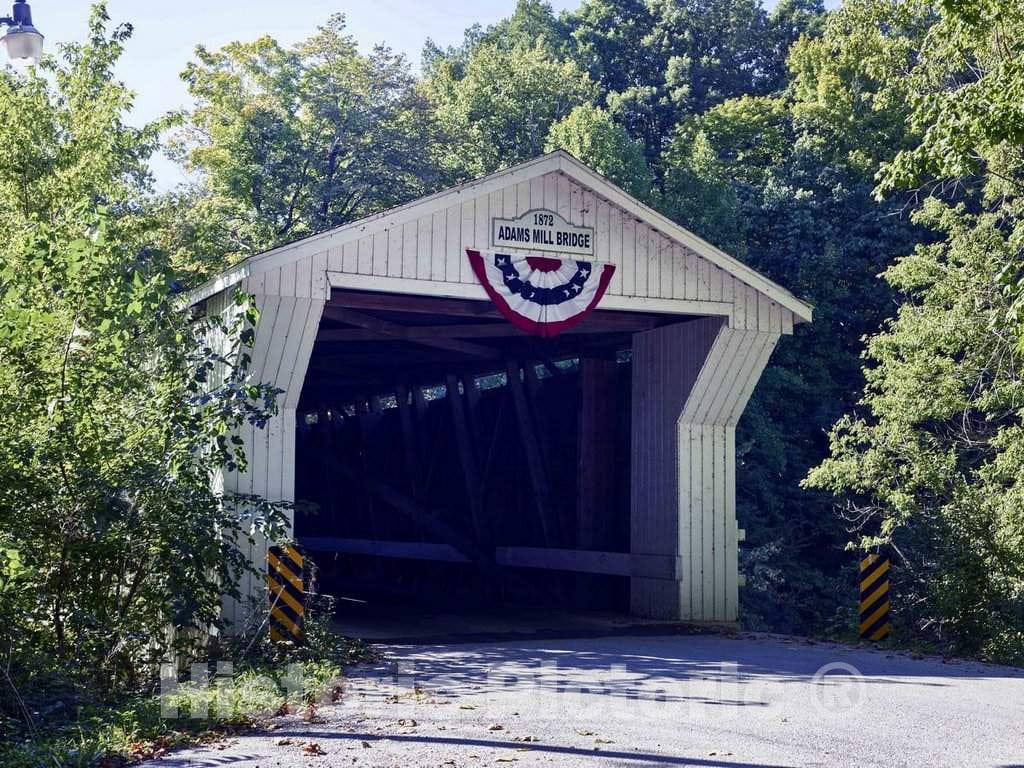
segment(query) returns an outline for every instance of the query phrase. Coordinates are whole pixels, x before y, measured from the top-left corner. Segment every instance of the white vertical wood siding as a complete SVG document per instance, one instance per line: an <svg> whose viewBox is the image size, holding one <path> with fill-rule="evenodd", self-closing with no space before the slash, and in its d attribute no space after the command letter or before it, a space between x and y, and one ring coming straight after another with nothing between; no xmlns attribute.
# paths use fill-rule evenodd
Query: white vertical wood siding
<svg viewBox="0 0 1024 768"><path fill-rule="evenodd" d="M718 333L677 422L678 438L679 513L678 549L680 560L680 618L698 621L735 621L738 617L738 536L735 505L735 433L736 425L780 336L780 332L740 330L723 327Z"/></svg>
<svg viewBox="0 0 1024 768"><path fill-rule="evenodd" d="M491 217L515 218L536 207L557 211L575 225L594 228L595 260L611 262L618 267L607 295L643 299L673 299L731 305L734 328L753 328L770 316L792 328L793 314L686 247L556 170L526 181L512 182L504 188L475 196L468 192L451 192L451 202L421 216L409 211L396 212L395 217L364 226L367 234L345 235L351 239L334 247L325 239L322 253L300 256L300 261L326 260L328 272L379 278L404 278L427 282L476 286L476 281L464 253L467 248L490 249ZM645 309L641 301L635 309Z"/></svg>
<svg viewBox="0 0 1024 768"><path fill-rule="evenodd" d="M252 353L251 380L270 383L285 391L278 398L278 412L262 430L246 424L241 430L247 461L246 470L227 474L222 482L225 493L254 494L271 501L294 501L296 409L328 291L326 276L328 254L324 253L250 277L241 288L254 295L260 311ZM249 600L262 600L265 593L266 539L255 534L250 541L239 542L258 572L244 576L238 587L243 598L241 602L225 596L223 607L225 621L237 626L243 626L249 612ZM221 305L229 299L229 291L216 296Z"/></svg>

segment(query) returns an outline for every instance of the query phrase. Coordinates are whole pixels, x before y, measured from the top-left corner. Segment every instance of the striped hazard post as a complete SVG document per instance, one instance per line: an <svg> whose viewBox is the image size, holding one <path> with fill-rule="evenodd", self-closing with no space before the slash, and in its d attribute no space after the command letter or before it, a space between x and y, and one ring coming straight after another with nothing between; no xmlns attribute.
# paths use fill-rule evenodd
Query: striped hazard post
<svg viewBox="0 0 1024 768"><path fill-rule="evenodd" d="M891 631L890 610L890 582L889 578L890 562L888 556L872 553L863 558L860 564L860 601L859 605L860 625L860 638L874 641L881 641L888 637Z"/></svg>
<svg viewBox="0 0 1024 768"><path fill-rule="evenodd" d="M288 640L294 643L300 643L303 638L303 626L305 606L305 558L294 546L286 545L269 547L267 556L270 611L270 636L272 641L277 642Z"/></svg>

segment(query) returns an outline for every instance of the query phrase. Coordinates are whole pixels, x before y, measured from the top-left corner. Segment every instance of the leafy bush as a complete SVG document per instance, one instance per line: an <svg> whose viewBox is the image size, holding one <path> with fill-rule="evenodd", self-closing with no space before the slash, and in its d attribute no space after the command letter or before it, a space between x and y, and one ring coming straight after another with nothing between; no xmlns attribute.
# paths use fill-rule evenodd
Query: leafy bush
<svg viewBox="0 0 1024 768"><path fill-rule="evenodd" d="M250 297L240 295L224 314L192 318L176 293L167 255L149 246L151 231L139 209L154 132L126 127L121 121L131 96L111 75L128 29L106 33L104 9L96 7L87 44L64 46L62 61L46 60L42 74L0 75L0 146L0 209L5 211L5 237L0 246L0 615L5 630L0 637L0 714L25 720L46 719L54 703L67 710L114 693L143 690L164 657L193 647L218 619L222 592L230 592L247 563L238 546L254 533L277 536L284 519L282 505L217 493L217 476L246 462L235 432L245 422L262 426L274 412L277 389L250 379L248 351L258 315Z"/></svg>

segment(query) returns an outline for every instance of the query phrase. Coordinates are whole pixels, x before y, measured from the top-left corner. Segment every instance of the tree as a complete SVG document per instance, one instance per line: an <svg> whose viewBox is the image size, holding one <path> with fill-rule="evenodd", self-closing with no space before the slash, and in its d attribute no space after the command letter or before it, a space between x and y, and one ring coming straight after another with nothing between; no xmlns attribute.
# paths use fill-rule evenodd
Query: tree
<svg viewBox="0 0 1024 768"><path fill-rule="evenodd" d="M0 148L0 209L4 210L5 227L15 232L32 222L44 222L55 227L64 227L66 219L78 221L78 205L82 200L102 201L109 207L127 215L131 206L149 188L150 180L146 162L158 143L158 125L137 128L127 125L123 119L133 103L133 94L113 79L111 71L132 31L130 25L121 25L108 34L105 25L109 19L102 4L93 7L87 43L62 46L63 66L49 59L39 68L54 78L55 90L41 77L17 77L8 69L0 79L0 128L3 138Z"/></svg>
<svg viewBox="0 0 1024 768"><path fill-rule="evenodd" d="M726 173L726 167L719 159L706 134L700 130L689 135L681 134L670 145L662 156L663 190L659 198L659 208L668 216L734 256L742 256L746 250L743 216L735 190Z"/></svg>
<svg viewBox="0 0 1024 768"><path fill-rule="evenodd" d="M1024 11L1015 2L911 3L898 5L862 0L848 19L861 35L898 35L909 26L926 29L928 34L903 42L914 54L907 67L889 73L886 62L867 56L860 65L867 71L884 73L873 96L880 101L905 100L913 143L882 167L878 195L912 184L923 202L914 216L934 237L886 271L885 278L902 297L897 316L868 342L865 391L857 409L839 421L831 435L831 456L810 474L807 485L831 491L842 498L864 548L889 544L899 556L897 613L908 630L960 651L1012 662L1024 659L1024 507L1021 503L1020 460L1024 445L1018 397L1022 374L1019 339L1021 244L1024 233L1024 140L1020 96L1024 91Z"/></svg>
<svg viewBox="0 0 1024 768"><path fill-rule="evenodd" d="M423 72L428 79L434 74L436 66L443 62L458 68L463 67L471 59L476 48L486 43L506 51L522 48L542 47L555 59L568 58L572 48L572 42L566 25L554 15L551 5L543 0L517 0L516 7L512 15L484 29L479 23L466 28L461 45L441 49L432 39L427 39L422 56Z"/></svg>
<svg viewBox="0 0 1024 768"><path fill-rule="evenodd" d="M197 47L196 58L182 75L197 105L181 117L183 128L176 140L176 153L189 170L200 172L202 194L185 196L196 205L173 206L174 212L198 223L185 229L186 233L216 222L206 253L189 254L191 243L172 240L171 248L184 251L183 260L199 265L197 278L256 252L347 222L420 196L444 184L435 162L440 140L426 102L418 93L405 59L379 47L369 56L359 54L355 41L345 33L344 16L335 14L314 36L286 50L269 36L251 43L231 43L216 52Z"/></svg>
<svg viewBox="0 0 1024 768"><path fill-rule="evenodd" d="M540 43L533 47L519 46L509 50L492 43L483 43L474 48L466 65L447 60L437 62L424 88L446 133L454 138L445 163L462 175L479 176L535 157L543 152L551 126L568 116L574 108L592 103L597 94L596 86L579 66L571 61L554 58Z"/></svg>
<svg viewBox="0 0 1024 768"><path fill-rule="evenodd" d="M800 632L825 630L843 604L849 605L849 555L843 551L849 537L843 521L833 514L834 500L825 492L799 488L800 479L828 453L827 431L842 412L856 403L863 381L859 366L863 335L876 332L890 310L892 294L877 276L917 242L921 232L899 213L906 201L899 197L881 202L873 199L874 174L907 143L896 104L884 111L864 107L863 74L849 64L854 55L839 52L849 33L840 18L828 23L822 39L805 38L790 52L795 84L781 96L746 96L728 100L681 124L663 160L665 183L663 210L814 304L816 319L779 345L738 427L737 511L749 537L742 564L749 582L744 594L744 616L751 625Z"/></svg>
<svg viewBox="0 0 1024 768"><path fill-rule="evenodd" d="M642 147L629 136L622 127L614 123L606 111L590 105L575 107L566 117L550 127L544 151L563 149L606 177L640 200L649 200L651 196L651 176L644 160Z"/></svg>
<svg viewBox="0 0 1024 768"><path fill-rule="evenodd" d="M777 26L756 0L656 0L647 3L636 0L592 0L566 19L576 44L577 56L601 86L601 94L614 118L644 144L647 161L661 179L658 161L670 142L678 124L732 97L769 93L783 85L784 63L789 41L812 26L812 20L821 10L818 3L801 3L799 12L789 2L781 9Z"/></svg>
<svg viewBox="0 0 1024 768"><path fill-rule="evenodd" d="M0 266L0 458L0 616L11 629L0 644L0 662L23 691L39 690L39 678L55 667L62 677L106 690L135 686L150 675L172 645L168 627L206 629L218 623L220 596L248 566L236 543L255 525L273 533L282 511L257 499L225 498L213 491L217 472L244 464L245 458L229 435L244 422L263 424L273 410L276 389L248 379L246 349L256 315L243 297L230 318L191 319L183 310L166 255L149 245L151 230L141 199L155 128L129 129L123 123L132 96L112 75L129 27L107 31L108 16L102 3L93 9L87 43L62 46L62 62L47 57L38 72L19 77L8 70L0 79L5 111L25 119L0 122L0 145L26 149L25 156L6 155L0 168L0 205L8 216ZM18 714L5 683L0 709ZM229 342L217 352L207 345L213 331ZM187 638L174 634L173 644L187 650Z"/></svg>

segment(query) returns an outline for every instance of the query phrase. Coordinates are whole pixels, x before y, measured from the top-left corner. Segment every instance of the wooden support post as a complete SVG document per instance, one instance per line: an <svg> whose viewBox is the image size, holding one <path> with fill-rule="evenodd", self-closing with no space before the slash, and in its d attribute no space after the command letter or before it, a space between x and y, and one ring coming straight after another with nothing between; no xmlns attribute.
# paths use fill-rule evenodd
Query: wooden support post
<svg viewBox="0 0 1024 768"><path fill-rule="evenodd" d="M555 522L551 516L550 491L547 476L547 471L541 453L537 432L529 409L520 374L520 364L510 361L507 365L508 388L515 410L520 435L527 461L529 474L533 488L536 507L542 532L546 546L555 546Z"/></svg>
<svg viewBox="0 0 1024 768"><path fill-rule="evenodd" d="M508 401L506 397L499 402L498 411L494 423L493 430L488 445L481 476L481 485L485 490L488 486L495 455L503 424Z"/></svg>
<svg viewBox="0 0 1024 768"><path fill-rule="evenodd" d="M426 400L421 386L415 386L413 389L413 404L418 419L422 420L425 416L427 408Z"/></svg>
<svg viewBox="0 0 1024 768"><path fill-rule="evenodd" d="M615 438L617 417L616 398L616 383L617 369L615 360L585 358L580 361L580 400L577 478L578 482L574 541L576 548L582 550L602 550L612 546L613 517L615 512ZM594 595L590 594L591 581L586 575L576 578L577 605L588 608L594 604Z"/></svg>
<svg viewBox="0 0 1024 768"><path fill-rule="evenodd" d="M396 389L396 395L403 438L404 457L406 466L406 471L411 490L414 496L419 496L422 488L421 467L419 459L421 455L418 432L413 422L413 415L409 388L404 385L399 385Z"/></svg>
<svg viewBox="0 0 1024 768"><path fill-rule="evenodd" d="M477 463L477 452L468 427L464 399L460 392L459 382L454 374L449 374L446 378L447 396L452 416L467 502L477 542L483 547L489 538L484 526L479 474Z"/></svg>
<svg viewBox="0 0 1024 768"><path fill-rule="evenodd" d="M547 478L547 467L550 467L555 450L552 445L552 439L548 430L540 428L542 409L541 396L543 385L537 371L537 365L532 362L523 365L528 407L534 425L538 425L535 431L537 444L542 465L545 469L545 474ZM573 526L568 514L572 511L560 506L549 506L556 538L559 542L570 542L573 537Z"/></svg>
<svg viewBox="0 0 1024 768"><path fill-rule="evenodd" d="M528 393L531 399L535 402L539 396L539 392L541 384L537 373L536 364L530 362L523 365L524 379L526 383Z"/></svg>
<svg viewBox="0 0 1024 768"><path fill-rule="evenodd" d="M575 537L575 546L580 549L603 549L611 545L609 538L612 529L614 509L615 439L617 417L616 387L617 367L614 360L585 358L580 361L580 378L581 386L579 432L577 513Z"/></svg>
<svg viewBox="0 0 1024 768"><path fill-rule="evenodd" d="M469 430L474 442L474 446L478 456L483 449L484 437L480 425L480 402L481 398L480 391L477 385L476 378L473 374L462 374L461 379L464 393ZM481 494L484 490L484 482L481 476Z"/></svg>

